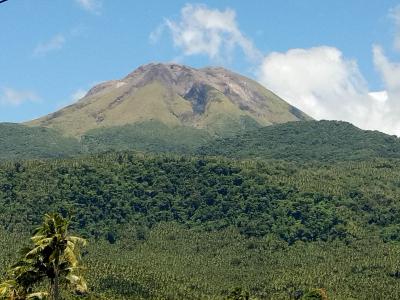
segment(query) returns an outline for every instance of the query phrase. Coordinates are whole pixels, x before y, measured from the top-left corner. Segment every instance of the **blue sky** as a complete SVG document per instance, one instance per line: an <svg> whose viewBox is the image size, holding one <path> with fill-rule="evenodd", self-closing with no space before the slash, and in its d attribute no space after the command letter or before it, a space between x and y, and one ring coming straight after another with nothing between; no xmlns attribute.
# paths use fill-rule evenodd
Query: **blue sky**
<svg viewBox="0 0 400 300"><path fill-rule="evenodd" d="M364 128L377 129L391 133L400 133L400 125L394 112L400 112L400 83L400 1L382 0L291 1L287 0L211 1L192 2L182 1L67 0L10 0L0 5L0 122L18 122L44 115L72 102L96 83L107 80L121 78L139 66L154 61L175 61L197 67L209 65L221 65L256 79L292 103L318 119L344 119Z"/></svg>

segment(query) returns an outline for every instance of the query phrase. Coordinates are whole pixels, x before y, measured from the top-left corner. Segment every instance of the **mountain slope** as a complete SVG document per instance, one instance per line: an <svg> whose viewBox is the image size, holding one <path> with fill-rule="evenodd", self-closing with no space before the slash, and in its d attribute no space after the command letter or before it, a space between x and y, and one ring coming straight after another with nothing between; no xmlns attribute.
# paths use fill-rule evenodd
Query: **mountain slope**
<svg viewBox="0 0 400 300"><path fill-rule="evenodd" d="M252 162L219 158L209 158L192 156L135 154L131 152L110 153L67 159L22 162L18 165L0 162L0 228L18 227L25 229L40 221L43 212L52 211L74 212L74 228L85 234L99 236L127 223L150 227L163 222L174 222L202 230L217 231L231 226L246 236L258 237L272 234L290 244L298 240L309 241L351 238L357 228L369 233L374 232L383 239L400 241L398 218L400 211L399 192L400 160L372 160L366 162L340 162L327 165L305 164L270 161Z"/></svg>
<svg viewBox="0 0 400 300"><path fill-rule="evenodd" d="M197 69L175 64L149 64L139 68L121 80L116 80L105 82L94 87L78 102L54 113L28 123L28 125L49 127L56 129L67 135L80 136L92 129L113 127L152 121L157 121L171 127L185 126L204 129L213 134L218 134L222 135L234 125L239 123L244 118L248 118L260 125L267 125L302 120L309 120L309 117L251 79L242 76L222 68L211 68Z"/></svg>
<svg viewBox="0 0 400 300"><path fill-rule="evenodd" d="M65 137L55 130L41 127L32 127L15 124L0 124L0 159L18 159L66 157L83 153L95 153L112 150L118 151L125 150L133 150L156 153L167 152L206 155L215 155L236 158L282 159L290 161L320 161L325 162L359 160L374 158L400 158L400 141L397 137L374 131L364 131L346 122L330 121L314 121L292 122L255 129L255 124L251 124L249 120L243 119L242 123L244 127L253 128L234 135L216 138L205 130L186 126L170 127L159 121L154 121L90 130L78 139ZM238 132L240 128L233 128L231 134Z"/></svg>
<svg viewBox="0 0 400 300"><path fill-rule="evenodd" d="M196 149L212 139L212 137L207 131L185 126L180 126L171 128L161 122L155 121L146 122L121 126L116 126L108 128L100 128L92 130L86 133L81 138L81 142L83 146L89 153L113 150L119 151L126 150L133 150L158 153L163 152L188 153L193 153Z"/></svg>
<svg viewBox="0 0 400 300"><path fill-rule="evenodd" d="M65 137L61 135L53 129L38 127L29 127L24 125L9 123L0 123L0 160L9 159L16 159L65 157L82 153L81 145L77 139Z"/></svg>
<svg viewBox="0 0 400 300"><path fill-rule="evenodd" d="M400 211L399 195L400 160L337 163L328 165L302 164L269 161L253 163L217 158L139 155L128 153L115 153L63 160L50 160L43 162L0 163L0 275L16 260L18 249L23 247L31 229L40 223L43 212L72 213L71 230L90 239L89 247L83 257L91 293L88 297L74 296L66 299L223 299L235 287L243 287L257 299L297 299L310 288L322 287L328 290L330 299L400 299L400 292L398 286L399 274L400 232L398 223Z"/></svg>
<svg viewBox="0 0 400 300"><path fill-rule="evenodd" d="M354 160L373 158L400 158L400 139L377 131L369 131L360 129L347 122L333 121L308 121L306 122L293 122L265 127L254 130L231 137L216 139L201 147L198 152L200 154L228 156L229 157L273 159L282 159L294 161L307 161L311 160L320 161L331 161Z"/></svg>

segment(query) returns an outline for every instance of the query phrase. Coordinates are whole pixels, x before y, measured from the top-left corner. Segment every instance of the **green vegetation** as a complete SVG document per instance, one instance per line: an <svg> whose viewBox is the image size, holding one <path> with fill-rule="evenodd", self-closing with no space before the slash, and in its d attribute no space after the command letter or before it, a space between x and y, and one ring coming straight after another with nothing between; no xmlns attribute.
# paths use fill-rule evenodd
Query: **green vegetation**
<svg viewBox="0 0 400 300"><path fill-rule="evenodd" d="M306 163L302 164L279 161L233 161L221 158L193 157L166 155L146 155L127 152L105 154L81 158L46 161L6 162L0 166L0 218L2 227L11 232L25 232L30 225L39 223L42 211L70 212L75 215L71 225L73 230L93 240L85 258L89 269L87 273L91 294L106 299L181 299L224 298L237 287L249 292L251 297L285 299L294 294L304 296L314 288L325 288L334 299L363 299L371 297L397 300L398 294L399 229L400 160L386 159L328 164ZM10 252L5 247L5 257L10 258Z"/></svg>
<svg viewBox="0 0 400 300"><path fill-rule="evenodd" d="M273 234L290 243L300 240L307 241L341 239L350 238L356 229L379 231L384 238L397 239L394 230L400 208L395 199L399 191L397 161L370 162L369 166L359 163L325 167L304 166L300 168L296 165L277 162L260 163L251 161L237 162L217 158L211 159L194 157L137 155L130 153L112 153L74 159L43 162L4 163L0 170L0 225L10 229L38 221L42 211L70 211L76 214L73 225L79 232L98 237L106 235L113 239L114 231L122 224L141 224L149 229L161 221L174 221L189 227L205 230L217 230L233 226L246 236L262 236ZM384 221L379 218L380 212L385 214ZM371 180L377 183L374 187L370 185ZM349 182L348 177L355 178Z"/></svg>
<svg viewBox="0 0 400 300"><path fill-rule="evenodd" d="M216 138L206 130L185 126L171 127L157 121L146 122L129 125L97 129L89 131L81 137L82 147L89 153L95 153L113 150L119 151L124 150L133 150L158 153L163 152L186 153L194 153L199 147ZM236 119L224 119L222 115L220 120L213 125L213 131L222 136L232 136L239 133L259 128L259 124L249 117L240 117L239 121Z"/></svg>
<svg viewBox="0 0 400 300"><path fill-rule="evenodd" d="M300 121L264 127L256 130L245 132L233 137L222 138L212 141L201 148L197 153L212 155L221 155L230 157L241 158L282 159L292 161L322 161L326 162L339 161L358 160L381 157L386 158L400 158L400 141L397 137L388 135L377 131L369 131L361 130L349 123L337 121Z"/></svg>
<svg viewBox="0 0 400 300"><path fill-rule="evenodd" d="M300 299L315 289L325 288L330 299L340 300L357 299L399 299L399 269L400 245L396 243L383 243L380 239L370 235L359 238L349 243L339 241L331 242L297 242L290 246L278 239L272 237L258 238L246 238L236 230L231 228L213 232L191 230L175 223L161 223L143 234L138 234L139 228L132 226L124 228L119 239L113 244L103 240L92 240L83 254L83 261L86 268L84 272L89 288L88 299L118 300L129 299L225 299L238 288L249 293L251 299ZM21 237L0 233L0 242L11 246L1 248L0 261L5 257L10 257L6 263L7 267L15 255L15 251L21 244ZM0 268L4 266L3 261Z"/></svg>
<svg viewBox="0 0 400 300"><path fill-rule="evenodd" d="M204 130L181 126L177 127L169 127L161 122L154 121L136 124L91 130L82 137L82 143L89 153L96 152L101 152L111 150L118 150L116 151L136 149L134 150L153 152L166 152L189 153L194 152L195 149L211 139L211 135Z"/></svg>
<svg viewBox="0 0 400 300"><path fill-rule="evenodd" d="M86 153L96 153L114 150L118 151L125 150L133 150L158 153L162 152L185 153L194 153L196 149L215 138L205 130L184 126L169 126L157 121L150 121L130 125L101 128L89 131L79 139L64 136L55 130L42 127L32 127L16 124L0 124L0 160L9 160L43 158L70 157ZM221 123L216 124L215 129L220 134L227 136L236 134L241 131L257 128L257 123L250 118L244 117L239 121L225 120Z"/></svg>
<svg viewBox="0 0 400 300"><path fill-rule="evenodd" d="M9 159L51 158L66 157L78 154L82 152L81 146L77 139L64 137L54 130L46 128L36 127L29 127L24 125L8 123L0 123L0 160Z"/></svg>
<svg viewBox="0 0 400 300"><path fill-rule="evenodd" d="M0 274L13 265L24 240L41 220L42 213L53 211L72 216L69 229L91 241L82 256L86 270L81 270L88 283L88 293L84 295L63 294L64 299L300 299L400 299L400 271L400 147L398 138L375 132L360 130L347 123L327 121L283 124L249 131L234 137L210 141L207 133L186 128L173 129L156 122L92 131L82 138L81 143L88 152L109 151L104 153L50 160L3 161L0 165L0 245ZM117 152L112 150L132 148L155 153ZM50 284L44 282L36 284L33 292L45 290ZM13 276L4 273L3 280L13 280ZM8 281L7 288L13 288L15 282ZM186 153L178 154L156 152Z"/></svg>
<svg viewBox="0 0 400 300"><path fill-rule="evenodd" d="M295 122L258 128L258 124L252 119L248 117L241 117L240 122L224 119L214 125L214 129L220 134L219 138L210 134L205 130L182 126L172 127L157 121L150 121L129 125L95 129L88 132L82 136L80 142L73 138L67 138L50 129L12 124L0 124L0 160L11 159L66 157L86 153L95 153L113 150L133 150L157 153L162 153L166 152L205 155L214 155L244 159L279 159L298 162L311 161L330 162L360 160L375 158L400 158L400 141L397 137L388 135L375 131L364 131L348 123L335 121L309 121Z"/></svg>
<svg viewBox="0 0 400 300"><path fill-rule="evenodd" d="M66 286L72 289L79 295L84 295L87 291L87 286L85 281L80 274L79 257L79 246L87 244L84 239L74 236L68 235L68 220L57 214L45 215L43 224L35 230L35 233L31 239L32 245L24 248L22 258L8 270L9 278L0 284L0 299L24 300L27 299L41 299L60 300L62 295L61 286ZM37 291L37 289L43 289L46 285L41 283L47 279L48 281L48 291Z"/></svg>
<svg viewBox="0 0 400 300"><path fill-rule="evenodd" d="M75 212L74 228L87 235L98 237L106 235L112 236L122 224L139 224L149 229L161 222L175 221L188 227L204 230L218 230L233 226L246 236L260 237L272 234L289 243L299 240L304 241L350 239L360 231L377 232L385 241L400 240L400 233L397 226L400 212L400 205L397 200L400 193L400 160L373 160L365 162L338 163L334 165L306 164L301 165L276 161L261 162L247 161L237 162L220 158L190 157L166 155L146 155L127 152L106 154L73 159L46 161L31 161L16 163L3 163L0 168L0 225L10 230L18 230L32 223L39 223L42 211Z"/></svg>

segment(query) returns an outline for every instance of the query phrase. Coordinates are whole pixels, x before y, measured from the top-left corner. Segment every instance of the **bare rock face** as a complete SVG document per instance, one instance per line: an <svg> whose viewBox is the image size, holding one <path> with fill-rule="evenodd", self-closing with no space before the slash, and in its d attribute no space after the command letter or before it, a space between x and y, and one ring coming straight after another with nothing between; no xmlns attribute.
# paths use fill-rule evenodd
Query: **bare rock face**
<svg viewBox="0 0 400 300"><path fill-rule="evenodd" d="M213 67L197 69L182 65L174 64L151 63L140 67L122 79L109 81L96 85L78 102L59 111L28 123L32 125L38 125L56 128L67 134L77 136L81 135L89 130L101 127L108 127L152 121L159 121L170 126L179 126L183 125L206 129L212 131L213 126L217 123L222 127L224 120L240 122L244 118L249 118L261 125L267 125L284 122L310 119L307 115L289 104L256 82L250 79L223 68Z"/></svg>

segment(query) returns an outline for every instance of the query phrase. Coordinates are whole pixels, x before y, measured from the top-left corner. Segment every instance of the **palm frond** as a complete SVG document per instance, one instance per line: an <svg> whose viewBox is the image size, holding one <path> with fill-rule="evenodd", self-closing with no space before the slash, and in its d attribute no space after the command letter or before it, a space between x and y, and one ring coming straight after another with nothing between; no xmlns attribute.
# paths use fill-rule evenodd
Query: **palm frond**
<svg viewBox="0 0 400 300"><path fill-rule="evenodd" d="M68 235L67 240L75 244L76 245L86 246L88 243L86 239L74 236L69 236Z"/></svg>
<svg viewBox="0 0 400 300"><path fill-rule="evenodd" d="M74 267L78 264L78 260L74 252L71 248L67 247L64 251L63 259L71 266Z"/></svg>
<svg viewBox="0 0 400 300"><path fill-rule="evenodd" d="M39 300L46 299L49 295L49 293L45 292L37 292L29 294L28 294L26 298L26 299L33 300Z"/></svg>
<svg viewBox="0 0 400 300"><path fill-rule="evenodd" d="M0 299L18 299L20 294L21 294L21 289L17 282L14 280L7 280L0 284Z"/></svg>
<svg viewBox="0 0 400 300"><path fill-rule="evenodd" d="M42 244L44 245L39 245L35 247L30 251L26 254L26 258L33 258L38 255L42 253L44 249L49 245L46 244Z"/></svg>
<svg viewBox="0 0 400 300"><path fill-rule="evenodd" d="M31 293L32 287L42 282L44 278L48 278L52 287L50 293L54 290L54 278L58 275L57 285L60 283L64 283L73 288L76 293L83 294L87 292L87 284L83 277L78 275L81 268L79 266L79 247L87 244L86 240L82 238L68 235L68 230L69 220L65 219L60 214L46 214L42 225L36 229L31 239L32 246L24 248L22 252L22 259L12 266L9 271L9 276L14 279L3 282L0 286L0 299L29 299L34 300L46 299L50 294L46 292L35 292Z"/></svg>
<svg viewBox="0 0 400 300"><path fill-rule="evenodd" d="M87 284L83 277L77 275L71 274L66 277L66 278L70 285L72 285L76 292L80 294L84 294L86 293L88 289Z"/></svg>

